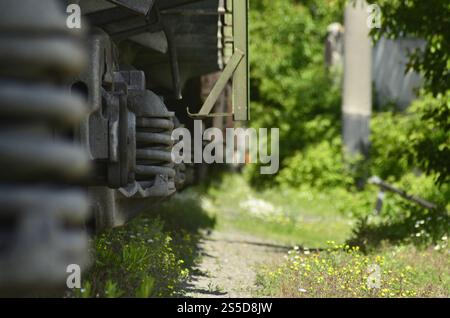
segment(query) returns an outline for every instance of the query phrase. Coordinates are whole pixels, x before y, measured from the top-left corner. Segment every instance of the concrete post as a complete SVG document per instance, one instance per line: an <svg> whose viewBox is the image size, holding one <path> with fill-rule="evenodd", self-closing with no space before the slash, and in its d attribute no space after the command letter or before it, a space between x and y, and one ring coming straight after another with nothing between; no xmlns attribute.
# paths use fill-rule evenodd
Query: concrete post
<svg viewBox="0 0 450 318"><path fill-rule="evenodd" d="M367 24L368 17L366 0L356 0L356 5L350 4L345 9L344 63L343 102L342 108L343 116L343 131L344 151L346 155L353 157L360 155L367 156L369 145L369 127L372 105L372 82L371 78L372 60L372 47L369 35L370 30Z"/></svg>

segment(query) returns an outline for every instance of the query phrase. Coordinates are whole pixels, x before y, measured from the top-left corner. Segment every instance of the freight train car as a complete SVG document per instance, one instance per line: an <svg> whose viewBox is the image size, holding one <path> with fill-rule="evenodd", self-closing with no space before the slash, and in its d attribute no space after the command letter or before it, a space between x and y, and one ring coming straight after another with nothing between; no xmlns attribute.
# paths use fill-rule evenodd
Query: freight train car
<svg viewBox="0 0 450 318"><path fill-rule="evenodd" d="M6 295L26 295L51 291L65 285L67 265L74 264L86 267L89 262L87 241L89 229L95 232L121 225L145 209L157 208L157 204L185 186L190 166L172 163L171 153L174 142L171 137L172 130L181 125L190 127L193 118L231 116L236 120L248 120L247 0L1 0L0 5L0 189L0 293ZM203 104L194 84L199 76L223 71ZM233 82L233 108L225 114L214 114L214 104L229 81Z"/></svg>

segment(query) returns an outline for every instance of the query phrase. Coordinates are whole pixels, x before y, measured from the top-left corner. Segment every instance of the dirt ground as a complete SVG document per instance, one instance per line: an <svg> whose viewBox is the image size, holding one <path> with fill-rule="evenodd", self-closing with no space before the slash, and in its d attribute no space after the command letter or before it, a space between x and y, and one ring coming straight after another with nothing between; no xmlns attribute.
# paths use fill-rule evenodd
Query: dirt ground
<svg viewBox="0 0 450 318"><path fill-rule="evenodd" d="M233 231L215 231L205 236L201 242L201 258L198 267L194 269L193 273L186 287L187 292L186 296L195 298L200 297L206 298L225 297L239 298L255 296L257 290L256 281L256 268L260 263L268 264L282 261L290 247L278 245L246 234Z"/></svg>

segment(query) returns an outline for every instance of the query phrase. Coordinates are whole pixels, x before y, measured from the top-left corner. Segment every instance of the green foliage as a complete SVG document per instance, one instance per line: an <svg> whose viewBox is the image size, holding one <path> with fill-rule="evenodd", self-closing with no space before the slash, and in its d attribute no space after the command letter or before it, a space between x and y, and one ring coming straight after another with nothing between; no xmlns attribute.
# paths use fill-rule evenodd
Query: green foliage
<svg viewBox="0 0 450 318"><path fill-rule="evenodd" d="M410 171L412 166L412 158L413 154L409 136L414 122L418 120L418 116L410 113L406 114L400 114L391 112L375 113L371 121L371 138L370 136L371 145L369 159L370 157L370 165L371 175L375 175L380 177L384 180L397 180L404 174Z"/></svg>
<svg viewBox="0 0 450 318"><path fill-rule="evenodd" d="M450 165L450 137L448 133L450 130L449 95L434 97L429 94L414 102L406 113L396 113L390 112L374 114L371 125L372 132L371 139L370 169L372 175L377 175L411 194L437 204L439 208L434 211L427 210L394 194L387 193L381 215L375 217L371 214L361 215L352 242L369 248L380 245L384 240L393 243L410 243L422 246L434 245L438 247L440 239L448 234L450 227L450 221L448 212L450 197L449 184L445 182ZM418 169L423 171L427 174L418 174ZM434 183L438 181L439 187Z"/></svg>
<svg viewBox="0 0 450 318"><path fill-rule="evenodd" d="M416 130L410 132L411 147L416 151L416 157L420 167L429 174L436 174L436 180L439 185L450 182L450 89L443 94L438 94L436 98L429 95L424 96L421 100L416 101L412 107L412 111L415 111L421 118Z"/></svg>
<svg viewBox="0 0 450 318"><path fill-rule="evenodd" d="M158 207L158 212L148 212L123 227L106 232L96 237L92 253L95 263L83 280L83 288L75 293L79 297L168 297L178 296L182 294L182 287L189 274L189 268L193 265L197 255L196 247L199 239L199 230L214 226L215 220L211 218L201 209L195 193L186 192L177 196L170 202Z"/></svg>
<svg viewBox="0 0 450 318"><path fill-rule="evenodd" d="M371 138L370 159L366 166L344 162L341 152L340 102L339 87L334 86L323 65L323 42L327 24L340 19L344 2L308 1L299 3L295 1L253 1L251 14L252 94L255 126L280 127L280 149L281 169L277 178L268 180L271 186L278 185L285 189L291 187L298 190L326 195L335 202L335 208L346 215L356 216L359 220L359 225L355 232L355 241L376 245L385 239L392 242L407 241L421 245L436 244L445 233L447 218L442 210L430 213L395 195L388 195L382 214L375 218L371 217L375 204L377 189L369 186L359 192L352 186L355 178L376 175L415 195L439 204L445 207L449 200L448 186L450 163L450 125L449 54L450 46L448 42L449 5L442 1L397 1L386 0L378 2L383 14L382 29L373 29L374 40L384 36L394 38L407 35L427 40L428 44L421 54L416 53L411 56L410 67L422 73L426 80L425 91L406 113L397 113L390 111L374 114L371 124ZM266 185L256 165L246 169L245 173L257 186ZM426 235L416 236L415 224L426 218ZM418 176L410 172L420 170L429 176ZM439 183L440 188L433 184L433 179Z"/></svg>
<svg viewBox="0 0 450 318"><path fill-rule="evenodd" d="M116 283L110 280L107 280L104 289L105 287L105 296L109 298L117 298L121 296L122 294L122 293L119 289Z"/></svg>
<svg viewBox="0 0 450 318"><path fill-rule="evenodd" d="M187 272L176 246L172 242L172 236L163 231L163 222L159 219L152 220L147 218L143 218L132 224L133 231L123 228L106 233L97 238L95 244L95 254L96 264L89 274L88 280L92 280L93 294L99 297L111 297L172 296L177 286L186 278ZM188 235L185 244L190 244Z"/></svg>
<svg viewBox="0 0 450 318"><path fill-rule="evenodd" d="M384 240L393 244L404 243L409 243L421 246L438 245L440 240L448 234L450 227L450 219L447 211L450 197L449 187L448 183L442 183L439 187L434 183L442 176L430 166L426 174L418 174L418 168L424 168L423 163L427 163L433 158L438 163L446 166L448 147L441 147L442 151L436 153L436 142L448 146L448 138L442 129L435 129L434 122L429 124L421 118L424 108L433 109L427 105L434 104L438 109L442 109L434 97L429 96L415 102L413 106L405 113L399 113L387 112L374 114L371 125L371 147L369 168L372 175L376 175L408 193L437 204L439 208L435 211L430 211L402 198L398 194L386 193L384 205L380 215L373 215L373 208L367 209L367 196L361 196L361 202L355 201L353 210L359 210L358 223L350 242L369 249L380 245ZM372 193L372 206L375 207L375 194ZM449 168L445 167L441 167L440 171ZM429 153L422 153L428 149Z"/></svg>
<svg viewBox="0 0 450 318"><path fill-rule="evenodd" d="M371 127L371 164L372 174L377 175L385 179L392 178L398 180L401 176L415 168L419 168L428 174L434 176L438 184L443 184L449 181L450 165L450 90L444 95L440 94L436 97L428 94L414 102L410 108L404 113L399 114L390 112L378 113L373 116Z"/></svg>
<svg viewBox="0 0 450 318"><path fill-rule="evenodd" d="M286 160L285 167L280 173L277 178L278 183L295 187L299 187L303 185L309 185L321 189L325 188L340 187L347 188L353 184L353 180L352 176L348 174L347 170L343 162L341 152L342 147L339 137L332 140L324 140L307 148L291 157Z"/></svg>
<svg viewBox="0 0 450 318"><path fill-rule="evenodd" d="M298 2L293 0L279 1L260 0L251 2L250 21L251 42L250 40L252 111L252 125L256 127L280 127L280 157L282 161L310 143L323 139L330 139L340 133L340 89L334 85L332 77L327 73L323 62L324 42L327 26L332 22L339 21L341 16L333 2L323 0ZM259 184L272 181L257 174L258 169L252 168L249 174L252 181Z"/></svg>
<svg viewBox="0 0 450 318"><path fill-rule="evenodd" d="M382 36L393 38L408 36L426 40L425 49L419 49L410 54L409 68L421 73L425 80L425 92L429 93L416 109L422 120L422 124L412 137L420 166L428 173L437 173L437 183L441 184L450 181L450 139L449 135L450 127L450 92L449 88L450 78L450 22L450 2L439 0L424 1L420 0L382 0L377 2L382 11L382 29L373 29L372 33L376 41Z"/></svg>
<svg viewBox="0 0 450 318"><path fill-rule="evenodd" d="M151 296L152 292L154 289L155 280L151 277L145 277L142 281L142 282L136 293L136 296L139 298L147 298Z"/></svg>
<svg viewBox="0 0 450 318"><path fill-rule="evenodd" d="M450 214L447 212L450 206L448 198L450 197L450 189L449 185L444 185L439 188L435 186L433 177L424 175L418 176L411 173L404 176L397 182L393 185L401 189L406 189L409 194L416 195L420 194L422 198L437 204L438 208L435 210L429 210L421 207L394 194L387 193L384 201L384 205L380 215L376 215L370 214L362 217L354 231L354 236L349 242L369 249L378 246L384 241L394 244L404 243L413 244L417 246L439 246L443 238L447 237L450 233Z"/></svg>

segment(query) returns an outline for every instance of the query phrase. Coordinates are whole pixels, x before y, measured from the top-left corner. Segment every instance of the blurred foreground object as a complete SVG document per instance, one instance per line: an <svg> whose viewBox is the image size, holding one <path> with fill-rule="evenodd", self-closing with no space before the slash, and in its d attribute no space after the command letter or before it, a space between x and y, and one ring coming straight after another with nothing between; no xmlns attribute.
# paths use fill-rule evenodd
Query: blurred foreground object
<svg viewBox="0 0 450 318"><path fill-rule="evenodd" d="M67 265L76 264L83 268L88 264L88 240L84 225L88 215L88 204L86 195L78 188L72 186L82 181L89 173L89 162L85 151L67 138L85 114L86 106L80 97L73 96L65 89L62 79L76 75L84 68L86 57L81 42L81 36L66 29L66 19L63 8L58 1L50 0L37 1L31 0L1 0L0 5L0 117L2 122L0 133L0 294L8 296L25 296L44 295L64 289L67 276Z"/></svg>

